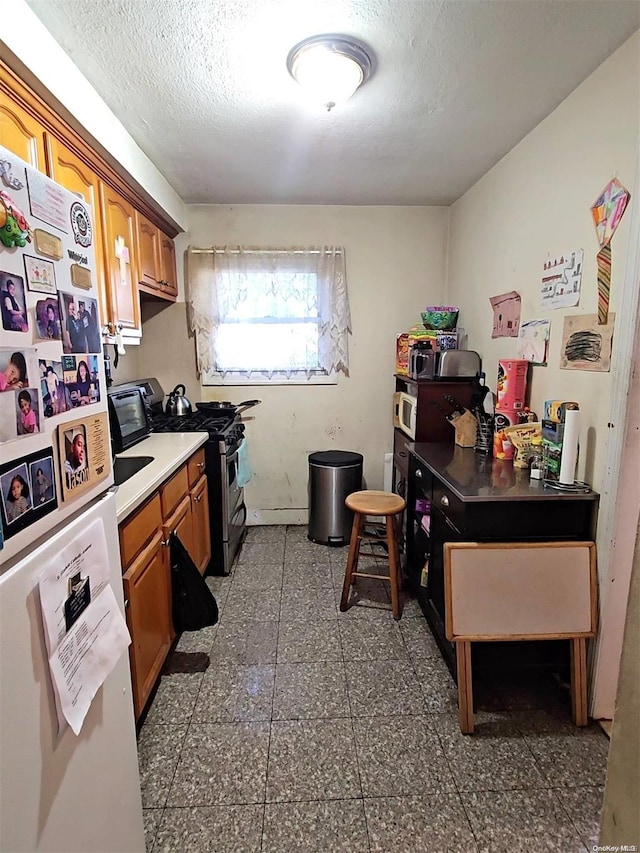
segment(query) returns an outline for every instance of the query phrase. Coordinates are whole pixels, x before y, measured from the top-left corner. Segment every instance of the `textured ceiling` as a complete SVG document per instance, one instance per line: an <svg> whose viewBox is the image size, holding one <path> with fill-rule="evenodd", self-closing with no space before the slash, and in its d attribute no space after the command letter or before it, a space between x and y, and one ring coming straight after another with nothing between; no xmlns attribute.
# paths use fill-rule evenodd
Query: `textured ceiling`
<svg viewBox="0 0 640 853"><path fill-rule="evenodd" d="M448 204L460 196L536 125L640 26L640 2L611 0L269 0L27 0L32 8L145 152L187 203ZM290 47L307 36L327 32L343 33L365 41L375 56L375 73L351 100L329 112L305 102L284 64Z"/></svg>

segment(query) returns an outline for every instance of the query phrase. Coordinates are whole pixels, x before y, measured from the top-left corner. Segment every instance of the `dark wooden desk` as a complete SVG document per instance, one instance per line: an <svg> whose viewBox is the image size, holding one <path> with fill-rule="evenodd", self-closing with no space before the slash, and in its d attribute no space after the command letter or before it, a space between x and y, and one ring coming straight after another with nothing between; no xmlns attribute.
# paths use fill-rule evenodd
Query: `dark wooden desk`
<svg viewBox="0 0 640 853"><path fill-rule="evenodd" d="M541 481L531 480L527 469L515 469L511 462L498 460L455 445L416 443L409 445L409 473L407 494L405 574L409 589L416 595L425 616L452 674L456 677L455 645L446 640L444 622L445 608L443 546L445 542L508 542L580 540L594 540L599 495L594 492L580 493L546 489ZM474 658L474 671L521 666L526 658L533 667L539 661L541 666L568 667L568 645L566 641L540 644L528 643L525 652L512 648L522 643L490 643L479 645ZM424 511L425 501L429 501L430 513Z"/></svg>

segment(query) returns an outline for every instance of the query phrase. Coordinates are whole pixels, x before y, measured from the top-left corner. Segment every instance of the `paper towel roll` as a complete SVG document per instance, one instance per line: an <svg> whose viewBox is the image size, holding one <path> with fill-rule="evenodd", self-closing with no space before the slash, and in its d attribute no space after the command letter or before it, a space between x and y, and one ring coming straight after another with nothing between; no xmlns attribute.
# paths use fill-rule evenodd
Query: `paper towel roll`
<svg viewBox="0 0 640 853"><path fill-rule="evenodd" d="M559 476L559 484L573 485L575 478L575 474L577 458L580 420L580 411L576 409L571 409L566 411L565 415L564 432L562 446L561 462Z"/></svg>

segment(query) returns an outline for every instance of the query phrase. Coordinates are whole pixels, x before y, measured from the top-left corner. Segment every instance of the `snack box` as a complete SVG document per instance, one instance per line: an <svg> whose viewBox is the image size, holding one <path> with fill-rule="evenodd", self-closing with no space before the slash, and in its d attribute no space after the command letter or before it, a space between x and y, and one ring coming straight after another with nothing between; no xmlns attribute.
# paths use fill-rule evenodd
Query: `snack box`
<svg viewBox="0 0 640 853"><path fill-rule="evenodd" d="M408 333L408 344L410 346L419 341L427 340L432 342L433 349L436 349L438 330L425 329L423 326L413 326Z"/></svg>
<svg viewBox="0 0 640 853"><path fill-rule="evenodd" d="M409 349L409 333L403 333L396 336L396 373L402 375L408 375Z"/></svg>
<svg viewBox="0 0 640 853"><path fill-rule="evenodd" d="M496 410L508 411L524 409L526 402L527 378L529 362L521 359L501 359L498 363L497 393Z"/></svg>
<svg viewBox="0 0 640 853"><path fill-rule="evenodd" d="M557 423L564 423L567 410L579 409L578 403L570 401L549 400L545 402L543 420L550 421Z"/></svg>

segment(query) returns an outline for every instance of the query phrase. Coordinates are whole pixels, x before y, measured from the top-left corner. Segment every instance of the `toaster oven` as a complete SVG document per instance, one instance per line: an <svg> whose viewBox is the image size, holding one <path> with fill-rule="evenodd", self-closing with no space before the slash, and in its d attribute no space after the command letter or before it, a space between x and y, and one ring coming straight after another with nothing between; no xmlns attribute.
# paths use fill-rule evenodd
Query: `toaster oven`
<svg viewBox="0 0 640 853"><path fill-rule="evenodd" d="M449 380L474 378L480 374L481 368L480 358L478 352L467 350L453 350L437 351L412 347L409 358L409 376L413 379L428 379L433 380L444 379Z"/></svg>
<svg viewBox="0 0 640 853"><path fill-rule="evenodd" d="M117 454L134 445L148 436L151 430L151 426L145 402L145 395L142 388L134 386L135 387L111 388L108 393L108 406L112 440L113 453Z"/></svg>

